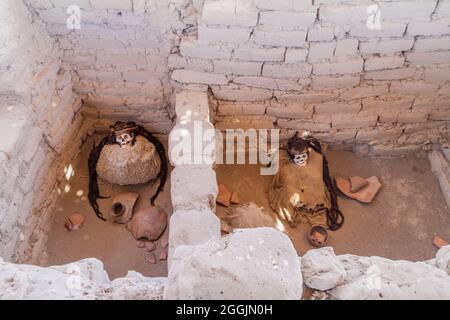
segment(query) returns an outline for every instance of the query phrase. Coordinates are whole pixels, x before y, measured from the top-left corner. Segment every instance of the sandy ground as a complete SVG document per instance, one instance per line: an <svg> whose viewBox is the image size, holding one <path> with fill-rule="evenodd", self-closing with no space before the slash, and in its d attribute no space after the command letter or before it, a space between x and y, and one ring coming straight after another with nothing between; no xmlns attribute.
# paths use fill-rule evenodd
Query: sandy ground
<svg viewBox="0 0 450 320"><path fill-rule="evenodd" d="M337 254L344 254L348 253L367 256L377 255L393 259L422 260L433 258L437 250L432 244L433 236L438 235L450 241L450 211L447 207L436 178L432 173L427 159L412 157L384 160L359 157L352 153L343 151L330 151L328 156L331 174L346 177L357 175L365 177L377 175L384 186L371 204L363 204L340 195L338 202L346 220L345 225L337 232L329 232L330 238L328 244L333 247ZM221 165L216 169L218 182L224 184L232 191L236 191L243 202L253 201L271 214L275 215L268 205L266 191L272 176L260 176L258 165ZM305 223L292 230L286 225L286 231L291 238L297 251L301 256L312 247L306 238L308 227ZM224 214L225 208L218 204L217 215Z"/></svg>
<svg viewBox="0 0 450 320"><path fill-rule="evenodd" d="M432 244L433 236L438 235L450 241L450 212L440 191L437 180L430 170L428 160L411 157L400 159L383 160L359 157L349 152L339 151L330 151L328 155L331 174L346 177L353 175L368 176L377 175L384 186L372 204L366 205L340 195L339 205L346 218L346 222L343 228L335 232L330 232L329 245L333 246L337 254L349 253L368 256L375 255L396 259L422 260L433 258L437 249ZM144 258L145 250L137 247L136 242L124 226L98 220L86 199L88 181L87 158L92 146L92 140L87 140L80 155L72 165L76 174L69 181L70 190L62 195L57 208L48 243L48 265L59 265L94 256L102 261L111 279L127 275L127 270L135 270L146 276L167 276L167 261L161 261L154 265L147 263ZM267 202L266 191L272 176L260 176L259 165L221 165L216 168L218 181L226 185L232 191L236 191L243 202L253 201L264 208L270 214L274 215ZM137 191L141 196L137 203L136 209L148 205L156 186L151 187L147 186L119 187L98 180L103 195L112 196L124 191ZM306 239L307 225L301 225L292 230L286 225L286 231L291 238L299 255L312 248ZM64 226L65 218L77 211L86 216L85 225L79 230L72 232L67 231ZM170 181L168 180L163 192L156 202L171 214L172 210L170 199ZM107 213L112 199L99 200L102 212ZM225 208L218 204L217 211L218 215L224 214ZM155 252L158 256L161 247ZM161 140L166 143L167 137Z"/></svg>
<svg viewBox="0 0 450 320"><path fill-rule="evenodd" d="M48 265L59 265L90 257L98 258L103 262L110 279L125 276L128 270L134 270L141 273L145 276L157 277L162 276L167 276L167 261L161 261L156 264L151 264L145 261L144 257L145 249L138 248L134 239L125 226L98 219L87 201L88 185L88 176L87 161L93 142L91 138L84 145L81 155L72 163L75 174L69 181L70 191L64 192L57 207L52 227L50 232L47 250L48 258ZM135 209L150 205L149 199L156 189L158 182L152 187L146 185L122 187L104 182L99 179L101 194L105 196L113 196L125 191L137 192L141 195L136 204ZM85 224L81 229L70 232L63 226L67 216L75 212L81 212L86 218ZM168 214L172 214L172 207L170 199L170 182L168 178L164 190L156 200L156 204L164 208ZM112 199L99 200L101 210L107 218ZM160 137L162 142L167 146L167 137ZM157 257L162 250L160 246L155 252Z"/></svg>

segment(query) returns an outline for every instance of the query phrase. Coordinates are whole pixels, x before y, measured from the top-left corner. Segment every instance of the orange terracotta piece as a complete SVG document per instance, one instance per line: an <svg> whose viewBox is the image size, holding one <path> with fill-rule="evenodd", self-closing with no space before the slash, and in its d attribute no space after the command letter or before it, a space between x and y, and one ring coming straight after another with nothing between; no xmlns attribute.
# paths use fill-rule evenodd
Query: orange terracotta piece
<svg viewBox="0 0 450 320"><path fill-rule="evenodd" d="M351 192L352 188L351 183L349 179L345 179L341 177L335 177L336 184L338 189L342 192L348 197L354 199L363 203L371 203L381 188L381 184L376 176L373 176L366 179L364 179L368 182L367 186L366 186L357 192Z"/></svg>
<svg viewBox="0 0 450 320"><path fill-rule="evenodd" d="M218 195L216 201L218 203L226 207L230 206L232 194L225 185L221 184L218 187Z"/></svg>

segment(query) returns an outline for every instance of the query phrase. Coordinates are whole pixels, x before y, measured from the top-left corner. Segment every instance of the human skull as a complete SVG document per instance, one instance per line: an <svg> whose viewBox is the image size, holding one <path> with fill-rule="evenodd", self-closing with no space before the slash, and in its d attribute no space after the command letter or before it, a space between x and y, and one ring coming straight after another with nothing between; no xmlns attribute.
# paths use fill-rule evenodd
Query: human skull
<svg viewBox="0 0 450 320"><path fill-rule="evenodd" d="M301 133L301 137L304 139L308 138L312 136L310 131L304 131Z"/></svg>
<svg viewBox="0 0 450 320"><path fill-rule="evenodd" d="M131 133L123 133L116 136L116 141L120 146L131 145L133 140L133 134Z"/></svg>
<svg viewBox="0 0 450 320"><path fill-rule="evenodd" d="M308 157L308 153L306 152L302 152L302 153L294 155L293 160L296 165L301 166L305 166L307 163Z"/></svg>

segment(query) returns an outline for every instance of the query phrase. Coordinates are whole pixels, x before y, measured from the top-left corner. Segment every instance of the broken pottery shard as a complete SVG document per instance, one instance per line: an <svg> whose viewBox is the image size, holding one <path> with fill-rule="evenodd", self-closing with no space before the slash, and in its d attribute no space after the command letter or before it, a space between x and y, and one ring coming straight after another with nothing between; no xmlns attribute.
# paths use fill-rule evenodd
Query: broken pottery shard
<svg viewBox="0 0 450 320"><path fill-rule="evenodd" d="M163 250L160 254L159 256L159 260L167 260L168 254L167 255L167 250Z"/></svg>
<svg viewBox="0 0 450 320"><path fill-rule="evenodd" d="M82 214L78 213L74 213L68 217L64 225L70 231L76 230L82 227L83 224L85 220L85 218Z"/></svg>
<svg viewBox="0 0 450 320"><path fill-rule="evenodd" d="M147 252L143 254L145 255L144 256L145 260L151 264L156 264L157 260L156 261L156 256L152 253Z"/></svg>
<svg viewBox="0 0 450 320"><path fill-rule="evenodd" d="M236 192L234 192L231 194L231 198L230 200L231 204L239 204L241 203L238 195Z"/></svg>
<svg viewBox="0 0 450 320"><path fill-rule="evenodd" d="M351 189L349 190L353 193L357 192L361 190L366 187L369 183L367 180L359 176L353 176L348 179L350 179L350 183Z"/></svg>
<svg viewBox="0 0 450 320"><path fill-rule="evenodd" d="M170 233L166 232L161 238L160 243L162 248L165 249L168 247L169 243L169 238L168 234Z"/></svg>
<svg viewBox="0 0 450 320"><path fill-rule="evenodd" d="M368 181L368 185L360 191L353 193L352 194L351 189L350 180L339 177L335 177L336 184L338 189L348 197L359 201L363 203L368 203L372 202L378 192L381 188L381 184L376 176L373 176L366 179Z"/></svg>
<svg viewBox="0 0 450 320"><path fill-rule="evenodd" d="M447 263L444 250L449 247L443 247L436 255L436 259L425 261L413 261L398 260L396 261L376 256L366 257L347 254L331 258L336 258L343 264L346 274L343 282L328 292L331 299L344 300L351 300L355 299L366 300L441 300L450 299L450 278L447 272L440 267L447 267ZM320 251L326 248L310 250L311 251ZM320 277L327 277L327 272Z"/></svg>
<svg viewBox="0 0 450 320"><path fill-rule="evenodd" d="M230 206L231 202L232 193L222 184L221 183L218 187L218 193L217 200L216 198L217 203L222 204L222 205L227 207Z"/></svg>
<svg viewBox="0 0 450 320"><path fill-rule="evenodd" d="M147 252L151 252L155 250L157 245L156 244L156 243L151 241L147 241L146 243L145 241L145 247L147 251Z"/></svg>
<svg viewBox="0 0 450 320"><path fill-rule="evenodd" d="M69 231L73 231L74 230L74 226L69 222L71 221L66 220L64 224L65 228Z"/></svg>
<svg viewBox="0 0 450 320"><path fill-rule="evenodd" d="M337 176L335 178L336 185L339 190L345 194L347 193L351 193L350 188L351 190L350 181L344 178Z"/></svg>
<svg viewBox="0 0 450 320"><path fill-rule="evenodd" d="M448 245L448 242L447 242L443 239L437 236L435 236L433 240L433 243L436 247L440 249L441 248L444 246Z"/></svg>
<svg viewBox="0 0 450 320"><path fill-rule="evenodd" d="M142 248L146 247L146 243L143 241L137 241L137 246L138 248Z"/></svg>
<svg viewBox="0 0 450 320"><path fill-rule="evenodd" d="M168 222L168 218L167 214L164 209L154 206L149 207L138 210L131 220L127 225L127 229L131 232L133 236L136 240L155 241L159 239L165 230Z"/></svg>

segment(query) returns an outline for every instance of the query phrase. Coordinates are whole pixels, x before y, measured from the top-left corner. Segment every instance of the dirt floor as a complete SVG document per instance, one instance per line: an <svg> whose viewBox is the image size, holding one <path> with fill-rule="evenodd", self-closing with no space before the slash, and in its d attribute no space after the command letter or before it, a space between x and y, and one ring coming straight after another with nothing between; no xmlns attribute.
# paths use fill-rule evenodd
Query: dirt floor
<svg viewBox="0 0 450 320"><path fill-rule="evenodd" d="M433 174L426 158L419 159L412 156L400 159L373 159L365 157L359 157L352 153L343 151L330 151L328 157L332 176L338 175L345 177L356 175L367 177L374 175L378 176L383 186L373 202L369 204L362 204L354 200L340 196L338 201L340 208L346 219L344 226L336 232L329 232L330 237L328 244L333 247L337 254L344 254L348 253L366 256L376 255L393 259L421 260L433 258L437 250L432 243L433 237L437 235L450 241L450 211L445 202L436 178ZM258 165L221 165L216 169L218 182L224 184L232 191L236 191L243 202L253 201L258 205L264 207L267 213L275 215L268 205L266 190L273 176L260 176ZM302 255L312 247L306 237L308 227L305 223L292 230L285 223L286 231L291 238L298 253ZM217 215L225 214L225 207L218 205Z"/></svg>
<svg viewBox="0 0 450 320"><path fill-rule="evenodd" d="M138 248L136 242L129 231L122 225L98 219L87 201L88 174L87 161L93 142L91 138L84 144L82 152L72 165L75 173L68 183L70 190L66 189L64 184L62 188L62 195L56 210L54 221L50 232L47 250L48 258L48 265L57 265L69 263L81 259L93 257L97 258L103 262L110 279L125 276L130 269L141 273L145 276L157 277L162 276L167 276L167 264L165 260L153 264L147 263L144 257L145 249ZM141 195L136 204L135 210L149 205L149 199L156 189L158 182L152 187L146 185L122 187L110 184L99 179L100 190L102 195L111 197L125 191L137 192ZM63 226L67 217L74 212L82 213L86 218L84 225L81 229L70 232ZM170 181L168 177L164 190L156 200L156 204L165 209L169 215L173 212L170 197ZM107 218L112 199L99 200L101 210ZM167 137L160 137L161 141L167 146ZM157 258L162 249L160 246L155 250Z"/></svg>
<svg viewBox="0 0 450 320"><path fill-rule="evenodd" d="M368 176L377 175L383 186L373 203L368 205L340 196L339 205L346 218L346 222L343 228L336 232L330 232L329 245L334 247L337 254L349 253L367 256L376 255L394 259L422 260L433 258L437 250L432 244L432 239L436 235L450 241L450 212L441 193L436 177L432 174L427 158L420 159L413 157L385 160L360 157L346 151L329 151L328 156L331 174L346 177L353 175ZM144 257L145 249L138 248L134 239L125 226L102 221L96 217L87 200L88 184L87 158L92 146L92 138L85 143L81 154L72 164L75 174L67 184L71 188L62 187L62 195L56 211L47 249L48 265L59 265L94 256L102 261L111 279L127 275L127 270L135 270L146 276L167 276L167 264L165 260L153 265L146 262ZM236 191L243 202L253 201L260 206L264 207L267 213L275 216L267 203L266 190L273 176L260 176L258 165L221 165L216 168L218 182L226 185L232 191ZM136 209L146 206L156 187L143 186L123 187L108 184L99 179L101 193L109 197L124 191L137 191L141 196L136 205ZM306 239L307 225L301 225L294 229L289 228L286 223L286 231L293 241L295 247L301 256L312 247ZM87 219L81 230L70 232L64 227L64 222L68 216L75 212L81 212ZM168 179L163 193L159 197L156 203L172 214L170 198L170 183ZM111 204L111 199L99 200L102 212L107 213ZM218 204L217 211L219 216L225 212L225 208ZM167 138L162 137L162 141L166 144ZM156 251L158 257L161 248Z"/></svg>

